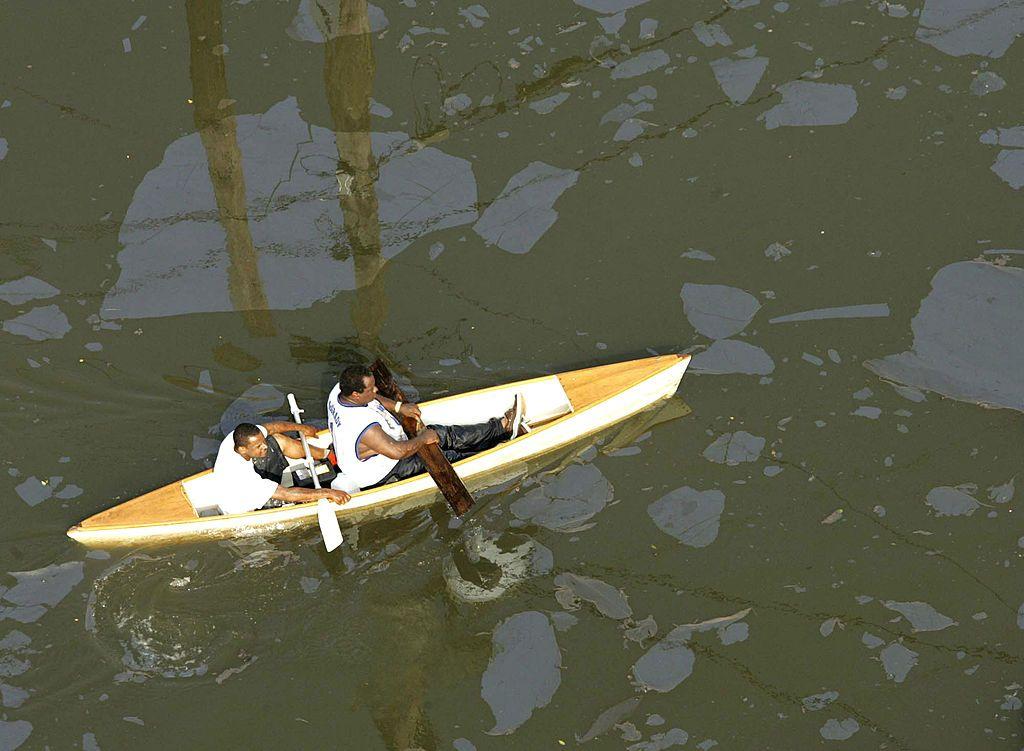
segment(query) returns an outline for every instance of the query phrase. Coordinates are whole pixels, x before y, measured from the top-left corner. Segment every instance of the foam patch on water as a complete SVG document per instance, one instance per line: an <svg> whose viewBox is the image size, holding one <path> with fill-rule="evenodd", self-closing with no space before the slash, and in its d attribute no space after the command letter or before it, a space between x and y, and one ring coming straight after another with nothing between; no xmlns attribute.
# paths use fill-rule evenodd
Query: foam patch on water
<svg viewBox="0 0 1024 751"><path fill-rule="evenodd" d="M3 321L2 329L11 334L28 338L34 341L42 341L52 339L60 339L71 330L71 325L67 317L56 304L34 308L22 315Z"/></svg>
<svg viewBox="0 0 1024 751"><path fill-rule="evenodd" d="M36 299L43 299L55 296L61 292L57 288L44 281L32 276L28 276L15 280L0 284L0 300L13 305L20 305Z"/></svg>
<svg viewBox="0 0 1024 751"><path fill-rule="evenodd" d="M572 464L554 477L542 477L538 487L532 489L510 505L510 511L518 518L555 531L570 532L580 529L612 500L614 493L612 486L596 466Z"/></svg>

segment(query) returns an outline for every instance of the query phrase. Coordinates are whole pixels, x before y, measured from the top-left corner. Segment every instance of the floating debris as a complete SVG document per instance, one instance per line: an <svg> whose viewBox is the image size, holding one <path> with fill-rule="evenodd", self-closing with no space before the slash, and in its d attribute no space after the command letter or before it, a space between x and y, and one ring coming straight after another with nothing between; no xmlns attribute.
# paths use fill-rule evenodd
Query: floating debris
<svg viewBox="0 0 1024 751"><path fill-rule="evenodd" d="M552 208L557 199L569 188L576 184L579 175L577 171L557 168L536 160L512 177L499 195L483 213L473 227L474 231L488 242L508 252L520 254L528 252L555 222L558 216L557 212Z"/></svg>
<svg viewBox="0 0 1024 751"><path fill-rule="evenodd" d="M774 371L775 363L769 354L761 348L743 341L728 339L717 339L706 349L693 356L689 368L691 372L706 374L727 374L768 375Z"/></svg>
<svg viewBox="0 0 1024 751"><path fill-rule="evenodd" d="M819 731L821 737L827 740L847 740L860 730L860 724L853 718L847 718L842 720L830 719L825 723Z"/></svg>
<svg viewBox="0 0 1024 751"><path fill-rule="evenodd" d="M746 462L756 461L760 456L766 442L765 438L753 435L745 431L738 431L734 433L727 433L722 435L706 448L702 455L711 462L733 466Z"/></svg>
<svg viewBox="0 0 1024 751"><path fill-rule="evenodd" d="M598 737L622 722L633 713L640 702L640 696L633 696L601 712L591 725L587 732L582 735L576 734L576 740L580 743L585 743Z"/></svg>
<svg viewBox="0 0 1024 751"><path fill-rule="evenodd" d="M611 78L616 80L636 77L653 71L663 67L671 61L668 54L660 49L643 52L618 64L612 69Z"/></svg>
<svg viewBox="0 0 1024 751"><path fill-rule="evenodd" d="M935 509L937 516L971 516L981 505L975 498L966 492L969 486L952 487L948 486L940 486L928 491L925 503Z"/></svg>
<svg viewBox="0 0 1024 751"><path fill-rule="evenodd" d="M815 712L823 709L838 699L840 695L838 691L828 691L821 693L808 696L801 699L804 708L808 711Z"/></svg>
<svg viewBox="0 0 1024 751"><path fill-rule="evenodd" d="M21 305L32 300L49 298L59 294L60 290L44 281L32 276L26 276L19 279L0 284L0 301L15 305Z"/></svg>
<svg viewBox="0 0 1024 751"><path fill-rule="evenodd" d="M880 602L884 607L897 612L904 616L910 623L915 632L926 631L938 631L958 624L954 619L940 613L927 603L919 601L903 602L890 600Z"/></svg>
<svg viewBox="0 0 1024 751"><path fill-rule="evenodd" d="M858 106L856 93L852 86L845 84L830 84L805 81L794 81L777 87L783 98L782 102L761 114L758 119L764 121L766 129L770 130L782 126L823 126L844 124L850 120L857 111Z"/></svg>
<svg viewBox="0 0 1024 751"><path fill-rule="evenodd" d="M554 582L557 588L555 595L560 604L568 610L579 609L581 599L592 603L603 616L618 620L622 620L632 616L632 610L628 604L626 595L620 590L600 580L571 573L564 573L556 576Z"/></svg>
<svg viewBox="0 0 1024 751"><path fill-rule="evenodd" d="M848 306L842 306L818 309L789 314L769 319L769 323L773 324L816 320L889 317L890 313L888 304L868 304Z"/></svg>
<svg viewBox="0 0 1024 751"><path fill-rule="evenodd" d="M510 511L519 519L556 531L569 532L578 530L613 499L614 489L598 468L590 464L585 465L573 464L553 477L542 477L538 487L532 489L510 505Z"/></svg>
<svg viewBox="0 0 1024 751"><path fill-rule="evenodd" d="M912 669L917 663L918 653L906 647L900 643L894 641L885 647L879 654L887 677L897 683L902 683Z"/></svg>
<svg viewBox="0 0 1024 751"><path fill-rule="evenodd" d="M926 0L919 19L919 25L915 35L917 39L949 55L959 57L973 54L999 59L1024 29L1024 13L1018 3L1005 0Z"/></svg>
<svg viewBox="0 0 1024 751"><path fill-rule="evenodd" d="M757 57L749 59L743 59L721 58L710 62L715 77L726 96L735 104L744 104L752 94L767 68L769 60L765 57Z"/></svg>
<svg viewBox="0 0 1024 751"><path fill-rule="evenodd" d="M490 707L495 719L495 726L487 732L492 735L510 734L530 718L534 710L547 705L560 685L561 656L551 624L545 615L536 611L528 611L512 616L498 625L492 635L492 656L482 678L481 696Z"/></svg>
<svg viewBox="0 0 1024 751"><path fill-rule="evenodd" d="M682 286L680 294L684 305L684 313L692 326L700 333L712 339L724 339L740 332L748 325L761 306L757 298L743 290L730 286L686 283Z"/></svg>
<svg viewBox="0 0 1024 751"><path fill-rule="evenodd" d="M647 513L659 529L688 546L698 548L707 547L717 538L721 514L724 510L725 496L720 490L715 489L700 491L688 486L683 486L662 497L648 506Z"/></svg>
<svg viewBox="0 0 1024 751"><path fill-rule="evenodd" d="M60 339L71 330L71 325L67 317L56 304L35 308L20 316L3 321L2 329L10 334L26 337L34 341L40 341L52 339Z"/></svg>

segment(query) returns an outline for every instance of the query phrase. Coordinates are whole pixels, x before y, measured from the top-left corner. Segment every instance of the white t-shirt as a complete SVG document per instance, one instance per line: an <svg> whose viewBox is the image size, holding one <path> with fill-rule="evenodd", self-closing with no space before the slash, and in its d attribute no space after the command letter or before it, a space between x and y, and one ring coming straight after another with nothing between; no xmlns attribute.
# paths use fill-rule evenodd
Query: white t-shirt
<svg viewBox="0 0 1024 751"><path fill-rule="evenodd" d="M375 484L384 478L398 461L379 454L361 460L358 455L358 443L363 433L374 424L380 425L386 434L396 441L407 441L407 436L396 418L375 399L365 406L341 404L338 400L339 388L336 384L328 396L327 414L339 467L342 473L362 489Z"/></svg>
<svg viewBox="0 0 1024 751"><path fill-rule="evenodd" d="M223 514L239 514L259 509L269 501L278 488L278 483L261 477L257 474L251 460L247 460L235 452L233 434L229 433L222 442L219 448L213 472L216 479L218 504ZM257 426L266 438L267 432L263 426Z"/></svg>

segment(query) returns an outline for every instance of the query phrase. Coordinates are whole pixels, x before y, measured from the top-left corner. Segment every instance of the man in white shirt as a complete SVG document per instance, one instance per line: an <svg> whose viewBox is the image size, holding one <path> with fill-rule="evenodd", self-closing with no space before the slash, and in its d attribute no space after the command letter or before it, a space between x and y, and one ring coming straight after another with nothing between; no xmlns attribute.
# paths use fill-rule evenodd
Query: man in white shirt
<svg viewBox="0 0 1024 751"><path fill-rule="evenodd" d="M280 434L286 431L297 430L311 437L316 436L316 430L311 426L285 422L274 422L261 425L242 423L221 442L213 472L217 482L218 504L223 514L239 514L267 507L279 506L285 503L308 503L323 498L342 504L350 500L350 495L344 490L286 487L267 477L274 474L276 467L266 467L266 460L272 451L269 442L273 441L277 454L292 459L304 458L301 442ZM327 453L323 450L310 447L314 459L323 458ZM272 471L260 475L256 468L261 465ZM280 478L280 469L275 472Z"/></svg>
<svg viewBox="0 0 1024 751"><path fill-rule="evenodd" d="M378 394L374 377L366 366L355 365L344 368L339 377L339 381L328 397L327 414L341 476L363 489L406 478L426 471L425 465L417 453L424 445L437 444L451 463L494 446L515 436L522 427L522 403L518 396L512 408L502 416L474 425L428 426L412 437L407 436L397 418L400 414L420 418L420 407L411 403L400 403Z"/></svg>

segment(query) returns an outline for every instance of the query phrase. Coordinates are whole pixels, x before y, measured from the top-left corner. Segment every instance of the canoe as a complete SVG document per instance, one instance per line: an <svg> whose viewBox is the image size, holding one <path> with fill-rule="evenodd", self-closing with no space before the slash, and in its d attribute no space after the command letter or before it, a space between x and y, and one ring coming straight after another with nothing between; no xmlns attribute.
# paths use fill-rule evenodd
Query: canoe
<svg viewBox="0 0 1024 751"><path fill-rule="evenodd" d="M464 481L500 473L501 469L546 454L604 429L674 395L689 362L689 356L665 355L565 372L448 396L419 404L426 424L471 424L485 420L506 410L516 392L523 395L526 419L533 429L516 438L453 464L456 471ZM260 534L317 522L317 504L300 504L233 515L219 514L212 470L207 470L165 486L91 516L68 530L67 535L87 545L120 545L208 536L225 537ZM353 494L351 500L337 511L339 517L400 509L404 500L437 491L431 476L424 474Z"/></svg>

